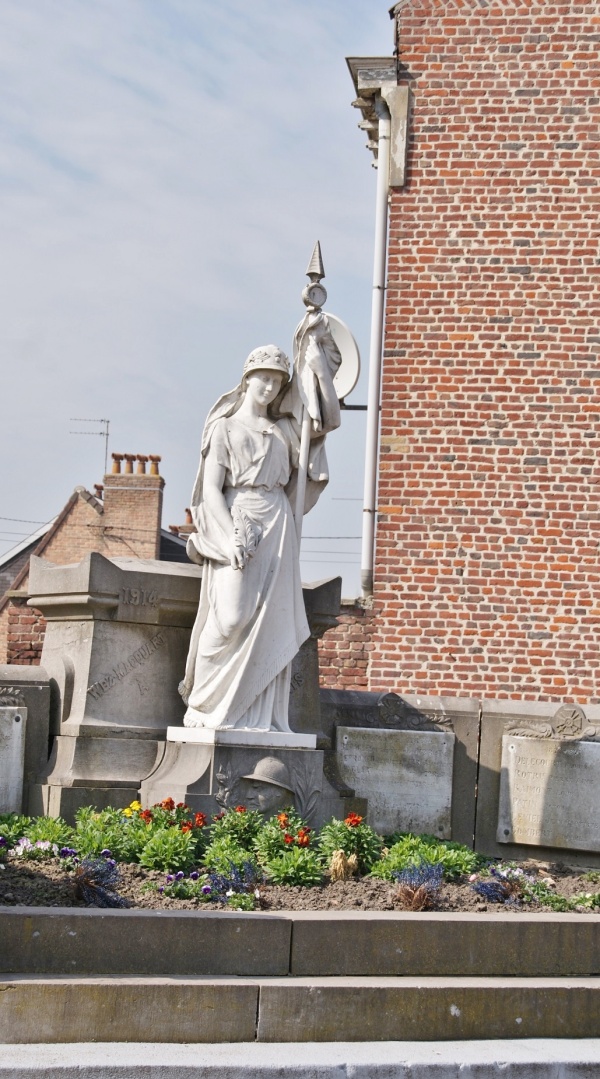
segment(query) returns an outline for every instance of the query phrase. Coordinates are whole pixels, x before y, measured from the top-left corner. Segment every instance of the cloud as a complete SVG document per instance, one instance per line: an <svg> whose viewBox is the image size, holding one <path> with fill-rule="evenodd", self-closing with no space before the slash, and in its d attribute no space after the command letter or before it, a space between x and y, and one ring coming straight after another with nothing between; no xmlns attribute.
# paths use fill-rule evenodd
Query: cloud
<svg viewBox="0 0 600 1079"><path fill-rule="evenodd" d="M75 484L99 480L103 457L100 440L69 437L69 416L109 416L113 450L162 453L166 480L166 518L180 520L193 478L203 417L214 398L236 381L242 358L258 343L273 339L288 347L301 310L299 295L314 240L322 241L331 309L349 322L365 351L368 338L374 177L350 103L353 93L343 54L371 55L391 52L391 33L386 7L367 0L258 0L250 5L239 0L52 0L5 0L0 11L0 223L3 238L0 279L4 301L0 337L5 377L4 459L13 461L3 500L6 516L50 518L64 502ZM338 437L350 466L342 484L361 494L361 452L354 419Z"/></svg>

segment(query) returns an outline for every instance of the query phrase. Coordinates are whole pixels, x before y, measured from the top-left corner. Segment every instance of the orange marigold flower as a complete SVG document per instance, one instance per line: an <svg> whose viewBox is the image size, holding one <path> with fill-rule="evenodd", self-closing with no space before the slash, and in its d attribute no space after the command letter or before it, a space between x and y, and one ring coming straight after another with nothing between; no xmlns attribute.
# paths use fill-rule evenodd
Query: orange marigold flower
<svg viewBox="0 0 600 1079"><path fill-rule="evenodd" d="M294 840L294 837L290 834L286 832L284 836L284 842L287 844L293 844Z"/></svg>
<svg viewBox="0 0 600 1079"><path fill-rule="evenodd" d="M187 822L183 822L180 827L180 830L184 833L190 832L192 830L193 826L192 822L188 821Z"/></svg>
<svg viewBox="0 0 600 1079"><path fill-rule="evenodd" d="M362 823L363 817L355 813L351 813L345 818L344 823L350 827L356 827Z"/></svg>
<svg viewBox="0 0 600 1079"><path fill-rule="evenodd" d="M244 813L247 811L245 806L241 805L239 805L235 807L235 812L240 813Z"/></svg>
<svg viewBox="0 0 600 1079"><path fill-rule="evenodd" d="M309 835L304 832L299 831L296 837L296 842L299 847L307 847L310 843L310 839Z"/></svg>
<svg viewBox="0 0 600 1079"><path fill-rule="evenodd" d="M165 799L161 802L157 804L165 810L169 811L173 811L175 808L175 804L173 799L169 797Z"/></svg>
<svg viewBox="0 0 600 1079"><path fill-rule="evenodd" d="M149 810L142 810L139 815L140 819L144 821L144 823L149 824L153 821L153 813Z"/></svg>
<svg viewBox="0 0 600 1079"><path fill-rule="evenodd" d="M277 815L277 820L279 824L282 829L286 828L289 822L288 814L282 812Z"/></svg>
<svg viewBox="0 0 600 1079"><path fill-rule="evenodd" d="M194 816L194 828L201 828L205 826L207 821L206 815L200 812L196 812Z"/></svg>

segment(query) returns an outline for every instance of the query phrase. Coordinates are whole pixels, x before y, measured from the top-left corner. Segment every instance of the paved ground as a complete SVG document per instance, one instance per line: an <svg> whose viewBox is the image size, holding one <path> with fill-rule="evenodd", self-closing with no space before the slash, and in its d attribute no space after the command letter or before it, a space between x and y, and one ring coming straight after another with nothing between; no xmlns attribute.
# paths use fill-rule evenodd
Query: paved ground
<svg viewBox="0 0 600 1079"><path fill-rule="evenodd" d="M285 1044L260 1044L212 1045L89 1043L50 1045L0 1045L0 1079L156 1079L465 1079L600 1079L600 1040L596 1039L566 1040L539 1039L506 1041Z"/></svg>

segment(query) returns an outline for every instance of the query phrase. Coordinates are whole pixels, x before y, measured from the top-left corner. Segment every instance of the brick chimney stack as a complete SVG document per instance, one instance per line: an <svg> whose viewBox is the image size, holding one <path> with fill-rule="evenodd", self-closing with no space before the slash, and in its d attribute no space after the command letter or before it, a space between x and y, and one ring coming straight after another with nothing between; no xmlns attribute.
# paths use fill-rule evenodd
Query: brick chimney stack
<svg viewBox="0 0 600 1079"><path fill-rule="evenodd" d="M152 455L112 453L113 470L104 477L104 502L103 525L106 537L110 542L113 551L118 547L123 556L155 559L159 557L164 480L159 473L160 456ZM147 461L151 462L149 474L145 471ZM133 461L137 461L137 468L134 473ZM121 472L121 462L125 463Z"/></svg>

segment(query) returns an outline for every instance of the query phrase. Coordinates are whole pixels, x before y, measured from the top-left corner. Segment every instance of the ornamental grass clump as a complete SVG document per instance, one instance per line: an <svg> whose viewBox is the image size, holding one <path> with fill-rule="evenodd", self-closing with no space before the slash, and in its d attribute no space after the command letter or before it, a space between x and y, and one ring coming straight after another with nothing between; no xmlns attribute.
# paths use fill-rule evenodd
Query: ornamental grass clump
<svg viewBox="0 0 600 1079"><path fill-rule="evenodd" d="M523 899L524 889L526 879L522 871L503 870L493 866L490 869L490 878L478 881L472 885L473 890L483 899L489 902L508 904L514 904Z"/></svg>
<svg viewBox="0 0 600 1079"><path fill-rule="evenodd" d="M351 812L343 821L333 818L322 827L316 840L316 848L323 866L329 868L335 852L341 850L348 859L355 854L358 864L358 871L362 874L368 873L380 857L384 840L368 826L360 815Z"/></svg>
<svg viewBox="0 0 600 1079"><path fill-rule="evenodd" d="M404 910L416 912L431 909L435 906L435 902L440 892L444 874L442 864L432 864L422 863L417 865L410 865L400 871L395 871L391 877L397 882L397 887L394 893L394 899Z"/></svg>
<svg viewBox="0 0 600 1079"><path fill-rule="evenodd" d="M76 898L84 901L89 905L106 908L120 908L128 906L127 901L117 893L116 888L120 879L118 869L113 859L97 858L95 859L85 859L76 866L73 872L72 880Z"/></svg>
<svg viewBox="0 0 600 1079"><path fill-rule="evenodd" d="M446 879L453 879L471 874L479 865L481 860L477 854L464 845L455 842L441 840L434 836L405 833L398 836L391 836L392 844L380 861L374 864L371 870L371 876L392 881L396 872L400 872L406 868L423 864L432 865L441 865Z"/></svg>
<svg viewBox="0 0 600 1079"><path fill-rule="evenodd" d="M227 904L231 909L242 910L254 910L256 906L256 900L259 896L257 885L262 878L262 874L254 861L247 860L240 866L230 863L228 871L221 873L212 872L207 874L205 887L210 887L210 892L206 893L208 900Z"/></svg>

